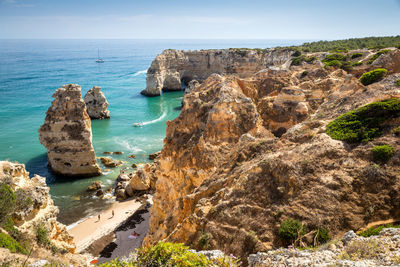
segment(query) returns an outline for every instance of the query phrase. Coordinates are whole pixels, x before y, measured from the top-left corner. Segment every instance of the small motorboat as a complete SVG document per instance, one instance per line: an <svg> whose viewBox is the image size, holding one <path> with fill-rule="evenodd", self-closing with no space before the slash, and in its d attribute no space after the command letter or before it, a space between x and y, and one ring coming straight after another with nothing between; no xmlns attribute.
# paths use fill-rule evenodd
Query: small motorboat
<svg viewBox="0 0 400 267"><path fill-rule="evenodd" d="M132 125L135 127L142 127L143 125L143 123L141 122L136 122Z"/></svg>

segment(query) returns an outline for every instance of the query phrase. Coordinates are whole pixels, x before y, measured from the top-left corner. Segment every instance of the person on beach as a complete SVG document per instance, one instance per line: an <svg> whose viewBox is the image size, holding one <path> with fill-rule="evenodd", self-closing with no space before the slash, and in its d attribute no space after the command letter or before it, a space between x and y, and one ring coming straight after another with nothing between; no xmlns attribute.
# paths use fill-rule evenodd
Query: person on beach
<svg viewBox="0 0 400 267"><path fill-rule="evenodd" d="M100 213L98 216L98 221L100 221Z"/></svg>
<svg viewBox="0 0 400 267"><path fill-rule="evenodd" d="M114 217L114 210L112 210L112 217Z"/></svg>

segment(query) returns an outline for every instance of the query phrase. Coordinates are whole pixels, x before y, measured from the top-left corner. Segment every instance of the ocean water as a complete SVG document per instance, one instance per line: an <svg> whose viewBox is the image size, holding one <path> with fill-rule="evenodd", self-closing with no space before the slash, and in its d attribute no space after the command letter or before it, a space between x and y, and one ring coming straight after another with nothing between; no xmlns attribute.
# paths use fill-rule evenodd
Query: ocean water
<svg viewBox="0 0 400 267"><path fill-rule="evenodd" d="M123 167L129 167L132 163L141 164L148 162L148 154L161 150L165 133L167 120L172 120L179 115L181 101L183 96L183 92L168 92L159 97L148 98L139 94L145 87L146 71L157 54L168 48L193 50L200 49L240 47L261 48L286 45L301 44L304 40L130 40L0 40L0 160L9 160L24 163L31 175L38 174L45 177L55 204L60 207L59 221L69 224L107 208L111 201L97 198L84 192L88 185L97 180L102 181L104 188L112 187L119 172L119 168L112 169L101 176L82 179L73 179L56 176L48 169L46 151L38 139L38 130L44 120L46 111L51 104L53 92L67 82L81 85L83 97L92 86L100 86L108 101L112 119L92 121L93 142L97 157L102 155L104 151L123 151L124 155L113 155L112 158L125 161ZM98 48L101 57L106 61L102 64L96 63ZM145 122L143 127L133 127L133 122ZM137 155L135 159L127 158L131 154Z"/></svg>

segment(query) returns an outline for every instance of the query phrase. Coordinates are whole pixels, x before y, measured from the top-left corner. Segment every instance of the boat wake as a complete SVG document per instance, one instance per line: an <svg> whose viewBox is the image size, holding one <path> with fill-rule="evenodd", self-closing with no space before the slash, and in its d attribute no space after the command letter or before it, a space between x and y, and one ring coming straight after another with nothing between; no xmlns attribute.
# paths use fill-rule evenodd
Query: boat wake
<svg viewBox="0 0 400 267"><path fill-rule="evenodd" d="M150 121L142 122L141 123L142 125L146 125L153 124L162 120L167 116L165 115L167 115L165 111L164 111L160 117L156 119Z"/></svg>
<svg viewBox="0 0 400 267"><path fill-rule="evenodd" d="M147 69L143 70L137 72L132 75L134 77L144 74L148 73L147 72Z"/></svg>

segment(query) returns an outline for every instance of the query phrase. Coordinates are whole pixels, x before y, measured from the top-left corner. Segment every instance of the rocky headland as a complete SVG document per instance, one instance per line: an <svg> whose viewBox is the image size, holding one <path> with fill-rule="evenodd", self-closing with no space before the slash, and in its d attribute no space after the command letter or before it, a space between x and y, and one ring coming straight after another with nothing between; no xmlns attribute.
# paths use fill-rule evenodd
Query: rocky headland
<svg viewBox="0 0 400 267"><path fill-rule="evenodd" d="M46 114L45 123L39 128L39 139L41 144L46 147L47 151L49 165L54 172L66 176L93 176L100 175L101 171L96 161L95 153L92 144L92 140L91 121L87 112L85 103L82 99L80 85L68 84L56 90L53 96L55 99Z"/></svg>
<svg viewBox="0 0 400 267"><path fill-rule="evenodd" d="M110 118L110 111L106 109L108 108L109 104L100 87L96 86L92 87L87 93L84 98L84 101L86 105L87 112L90 118L93 119L105 119Z"/></svg>
<svg viewBox="0 0 400 267"><path fill-rule="evenodd" d="M236 74L241 77L249 76L260 70L270 66L279 66L291 63L289 60L292 53L290 50L283 50L243 49L220 49L193 51L170 50L164 51L155 58L147 72L146 89L142 91L142 94L148 96L156 96L160 95L162 91L174 91L182 89L182 83L187 84L192 80L203 81L212 74Z"/></svg>
<svg viewBox="0 0 400 267"><path fill-rule="evenodd" d="M67 231L66 226L57 221L57 215L60 211L54 204L49 193L49 187L46 186L45 178L35 174L31 179L23 164L13 163L6 161L0 161L0 184L2 188L2 194L5 194L4 188L10 188L11 195L10 201L6 203L11 214L3 212L5 207L1 206L0 233L9 235L8 239L14 238L18 241L6 242L3 235L1 238L2 247L8 247L11 251L13 246L17 247L17 252L22 252L31 256L29 260L24 256L22 257L17 254L12 254L6 249L0 249L0 263L9 264L4 266L21 266L24 261L29 263L46 258L56 260L60 262L82 265L86 265L86 257L78 255L72 255L75 251L75 245L73 241L73 237ZM12 245L12 242L20 242L21 245ZM52 255L56 252L63 253L56 256ZM2 201L4 201L6 196L1 195Z"/></svg>
<svg viewBox="0 0 400 267"><path fill-rule="evenodd" d="M167 131L161 155L150 169L149 175L156 177L154 204L151 209L150 230L145 240L145 244L154 244L160 240L185 243L196 249L217 248L245 259L249 254L285 245L278 232L281 223L292 218L299 220L311 232L321 228L328 229L332 237L339 236L350 230L358 230L372 223L383 220L399 220L400 179L398 175L400 158L400 142L394 130L400 123L397 113L385 121L380 135L368 141L353 143L334 139L327 132L327 124L341 115L367 104L400 97L400 87L396 83L400 78L399 70L400 49L390 49L373 61L369 62L376 52L367 50L357 60L357 65L342 59L342 64L352 64L349 68L327 64L332 53L306 53L301 58L288 52L269 59L258 57L259 51L249 50L250 57L243 56L243 62L263 62L264 65L251 65L243 74L225 75L206 73L198 76L197 71L211 69L213 60L186 60L183 52L168 50L156 58L148 72L148 86L155 95L164 87L172 89L165 77L174 77L177 90L178 81L198 80L202 82L185 95L181 112L177 119L167 122ZM371 84L365 85L359 79L362 73L384 66L387 70L386 76ZM372 149L383 144L393 148L393 155L383 164L374 159ZM180 72L180 64L186 65L193 64ZM344 57L349 57L358 51L348 51ZM201 51L197 54L206 55L211 51ZM222 53L230 54L233 50L226 50ZM269 65L265 62L275 62Z"/></svg>

